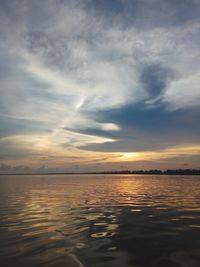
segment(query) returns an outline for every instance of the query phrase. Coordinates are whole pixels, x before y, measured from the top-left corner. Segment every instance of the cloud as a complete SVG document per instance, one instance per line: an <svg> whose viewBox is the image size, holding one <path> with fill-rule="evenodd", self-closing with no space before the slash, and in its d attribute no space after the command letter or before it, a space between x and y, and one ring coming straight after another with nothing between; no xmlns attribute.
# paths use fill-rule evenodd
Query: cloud
<svg viewBox="0 0 200 267"><path fill-rule="evenodd" d="M163 103L164 101L167 105L168 103L168 108L173 110L176 109L186 109L194 107L199 107L200 97L200 77L199 73L195 73L182 78L183 79L173 81L168 88L163 97Z"/></svg>
<svg viewBox="0 0 200 267"><path fill-rule="evenodd" d="M199 76L200 62L196 59L200 57L199 42L200 22L199 18L200 6L199 1L170 1L151 0L147 1L131 1L127 0L107 1L78 0L68 1L14 1L1 1L0 16L0 30L2 37L0 48L0 72L1 92L0 107L1 137L0 142L3 147L3 156L14 154L23 150L24 155L35 154L35 146L31 147L30 143L38 136L46 145L41 148L43 156L51 150L51 155L57 153L63 156L63 149L69 152L71 148L88 149L98 151L117 152L126 151L130 152L156 150L177 145L195 144L199 142L199 128L197 124L199 113L198 105L200 100ZM46 149L48 145L53 148ZM19 140L20 144L15 146Z"/></svg>
<svg viewBox="0 0 200 267"><path fill-rule="evenodd" d="M22 165L13 166L6 164L0 164L0 171L6 172L10 171L11 172L20 171L24 172L22 171L30 171L31 169L30 167Z"/></svg>
<svg viewBox="0 0 200 267"><path fill-rule="evenodd" d="M197 122L200 114L200 109L184 110L176 110L168 112L165 110L165 106L147 107L142 103L138 103L138 105L127 105L119 109L112 109L100 113L93 114L94 118L103 122L109 121L119 126L121 130L114 132L111 131L107 132L97 132L97 134L110 137L116 142L108 142L100 144L90 144L81 148L96 151L128 152L149 151L154 151L179 145L199 144L200 128ZM86 129L84 133L90 132L90 134L95 133L95 129Z"/></svg>

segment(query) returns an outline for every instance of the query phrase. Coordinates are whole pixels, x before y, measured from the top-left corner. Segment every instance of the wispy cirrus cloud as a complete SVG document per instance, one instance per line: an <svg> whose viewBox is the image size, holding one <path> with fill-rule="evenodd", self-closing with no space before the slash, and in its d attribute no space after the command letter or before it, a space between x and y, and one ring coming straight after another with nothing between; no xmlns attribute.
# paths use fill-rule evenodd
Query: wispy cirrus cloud
<svg viewBox="0 0 200 267"><path fill-rule="evenodd" d="M70 154L71 148L78 149L79 153L88 153L85 149L108 152L153 151L179 145L197 145L199 141L199 128L196 123L199 113L200 90L199 85L200 62L196 59L200 57L199 42L200 22L199 18L200 6L199 1L130 1L126 0L116 1L34 1L1 1L0 14L0 31L2 37L0 47L0 79L1 83L0 116L0 122L3 127L1 138L9 137L6 144L1 140L3 154L12 156L13 150L20 151L20 146L16 146L16 136L23 136L32 141L36 135L47 140L48 146L54 147L56 153L62 154L63 148ZM34 154L36 149L27 144L29 150Z"/></svg>

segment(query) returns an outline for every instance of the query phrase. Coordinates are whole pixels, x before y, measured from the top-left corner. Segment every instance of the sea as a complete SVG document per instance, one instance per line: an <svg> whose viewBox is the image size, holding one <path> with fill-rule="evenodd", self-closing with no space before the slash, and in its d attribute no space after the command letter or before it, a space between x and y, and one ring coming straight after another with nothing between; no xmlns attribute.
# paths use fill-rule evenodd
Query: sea
<svg viewBox="0 0 200 267"><path fill-rule="evenodd" d="M75 175L0 175L0 266L5 267L60 267L129 267L200 267L200 176L134 175L92 175Z"/></svg>

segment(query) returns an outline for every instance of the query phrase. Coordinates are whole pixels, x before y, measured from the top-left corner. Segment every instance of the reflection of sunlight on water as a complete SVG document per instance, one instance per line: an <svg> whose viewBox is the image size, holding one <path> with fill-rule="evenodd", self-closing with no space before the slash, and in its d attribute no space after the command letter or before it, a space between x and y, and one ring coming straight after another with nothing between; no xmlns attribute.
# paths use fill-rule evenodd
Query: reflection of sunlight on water
<svg viewBox="0 0 200 267"><path fill-rule="evenodd" d="M93 233L92 232L91 237L99 238L100 237L110 237L117 233L117 231L118 225L116 223L112 223L112 221L110 222L98 222L94 223L94 227L96 227L95 229L95 233Z"/></svg>
<svg viewBox="0 0 200 267"><path fill-rule="evenodd" d="M131 209L132 212L141 212L143 210L141 209Z"/></svg>
<svg viewBox="0 0 200 267"><path fill-rule="evenodd" d="M68 255L77 255L86 266L101 266L104 262L108 266L135 266L128 264L128 260L137 258L143 267L150 266L140 258L141 251L147 259L149 250L156 257L162 254L162 247L165 243L165 251L170 254L177 250L187 250L187 245L195 249L199 243L200 207L200 180L193 178L193 182L189 182L188 178L181 177L125 176L111 176L71 176L18 177L7 177L6 186L13 186L16 190L10 189L9 195L1 194L0 210L2 217L0 228L1 233L0 246L0 253L9 258L20 257L24 266L28 266L30 261L45 266L50 266L51 261L57 264L67 264L71 267L72 258ZM182 239L187 240L183 244ZM178 254L179 258L183 256Z"/></svg>

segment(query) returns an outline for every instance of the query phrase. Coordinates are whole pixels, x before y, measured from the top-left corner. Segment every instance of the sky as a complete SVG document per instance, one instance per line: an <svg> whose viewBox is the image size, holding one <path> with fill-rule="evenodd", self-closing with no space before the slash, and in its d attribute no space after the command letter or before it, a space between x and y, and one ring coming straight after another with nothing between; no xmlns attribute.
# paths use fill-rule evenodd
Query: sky
<svg viewBox="0 0 200 267"><path fill-rule="evenodd" d="M200 0L194 0L27 0L0 0L0 172L64 171L69 172L137 169L200 168L200 46Z"/></svg>

